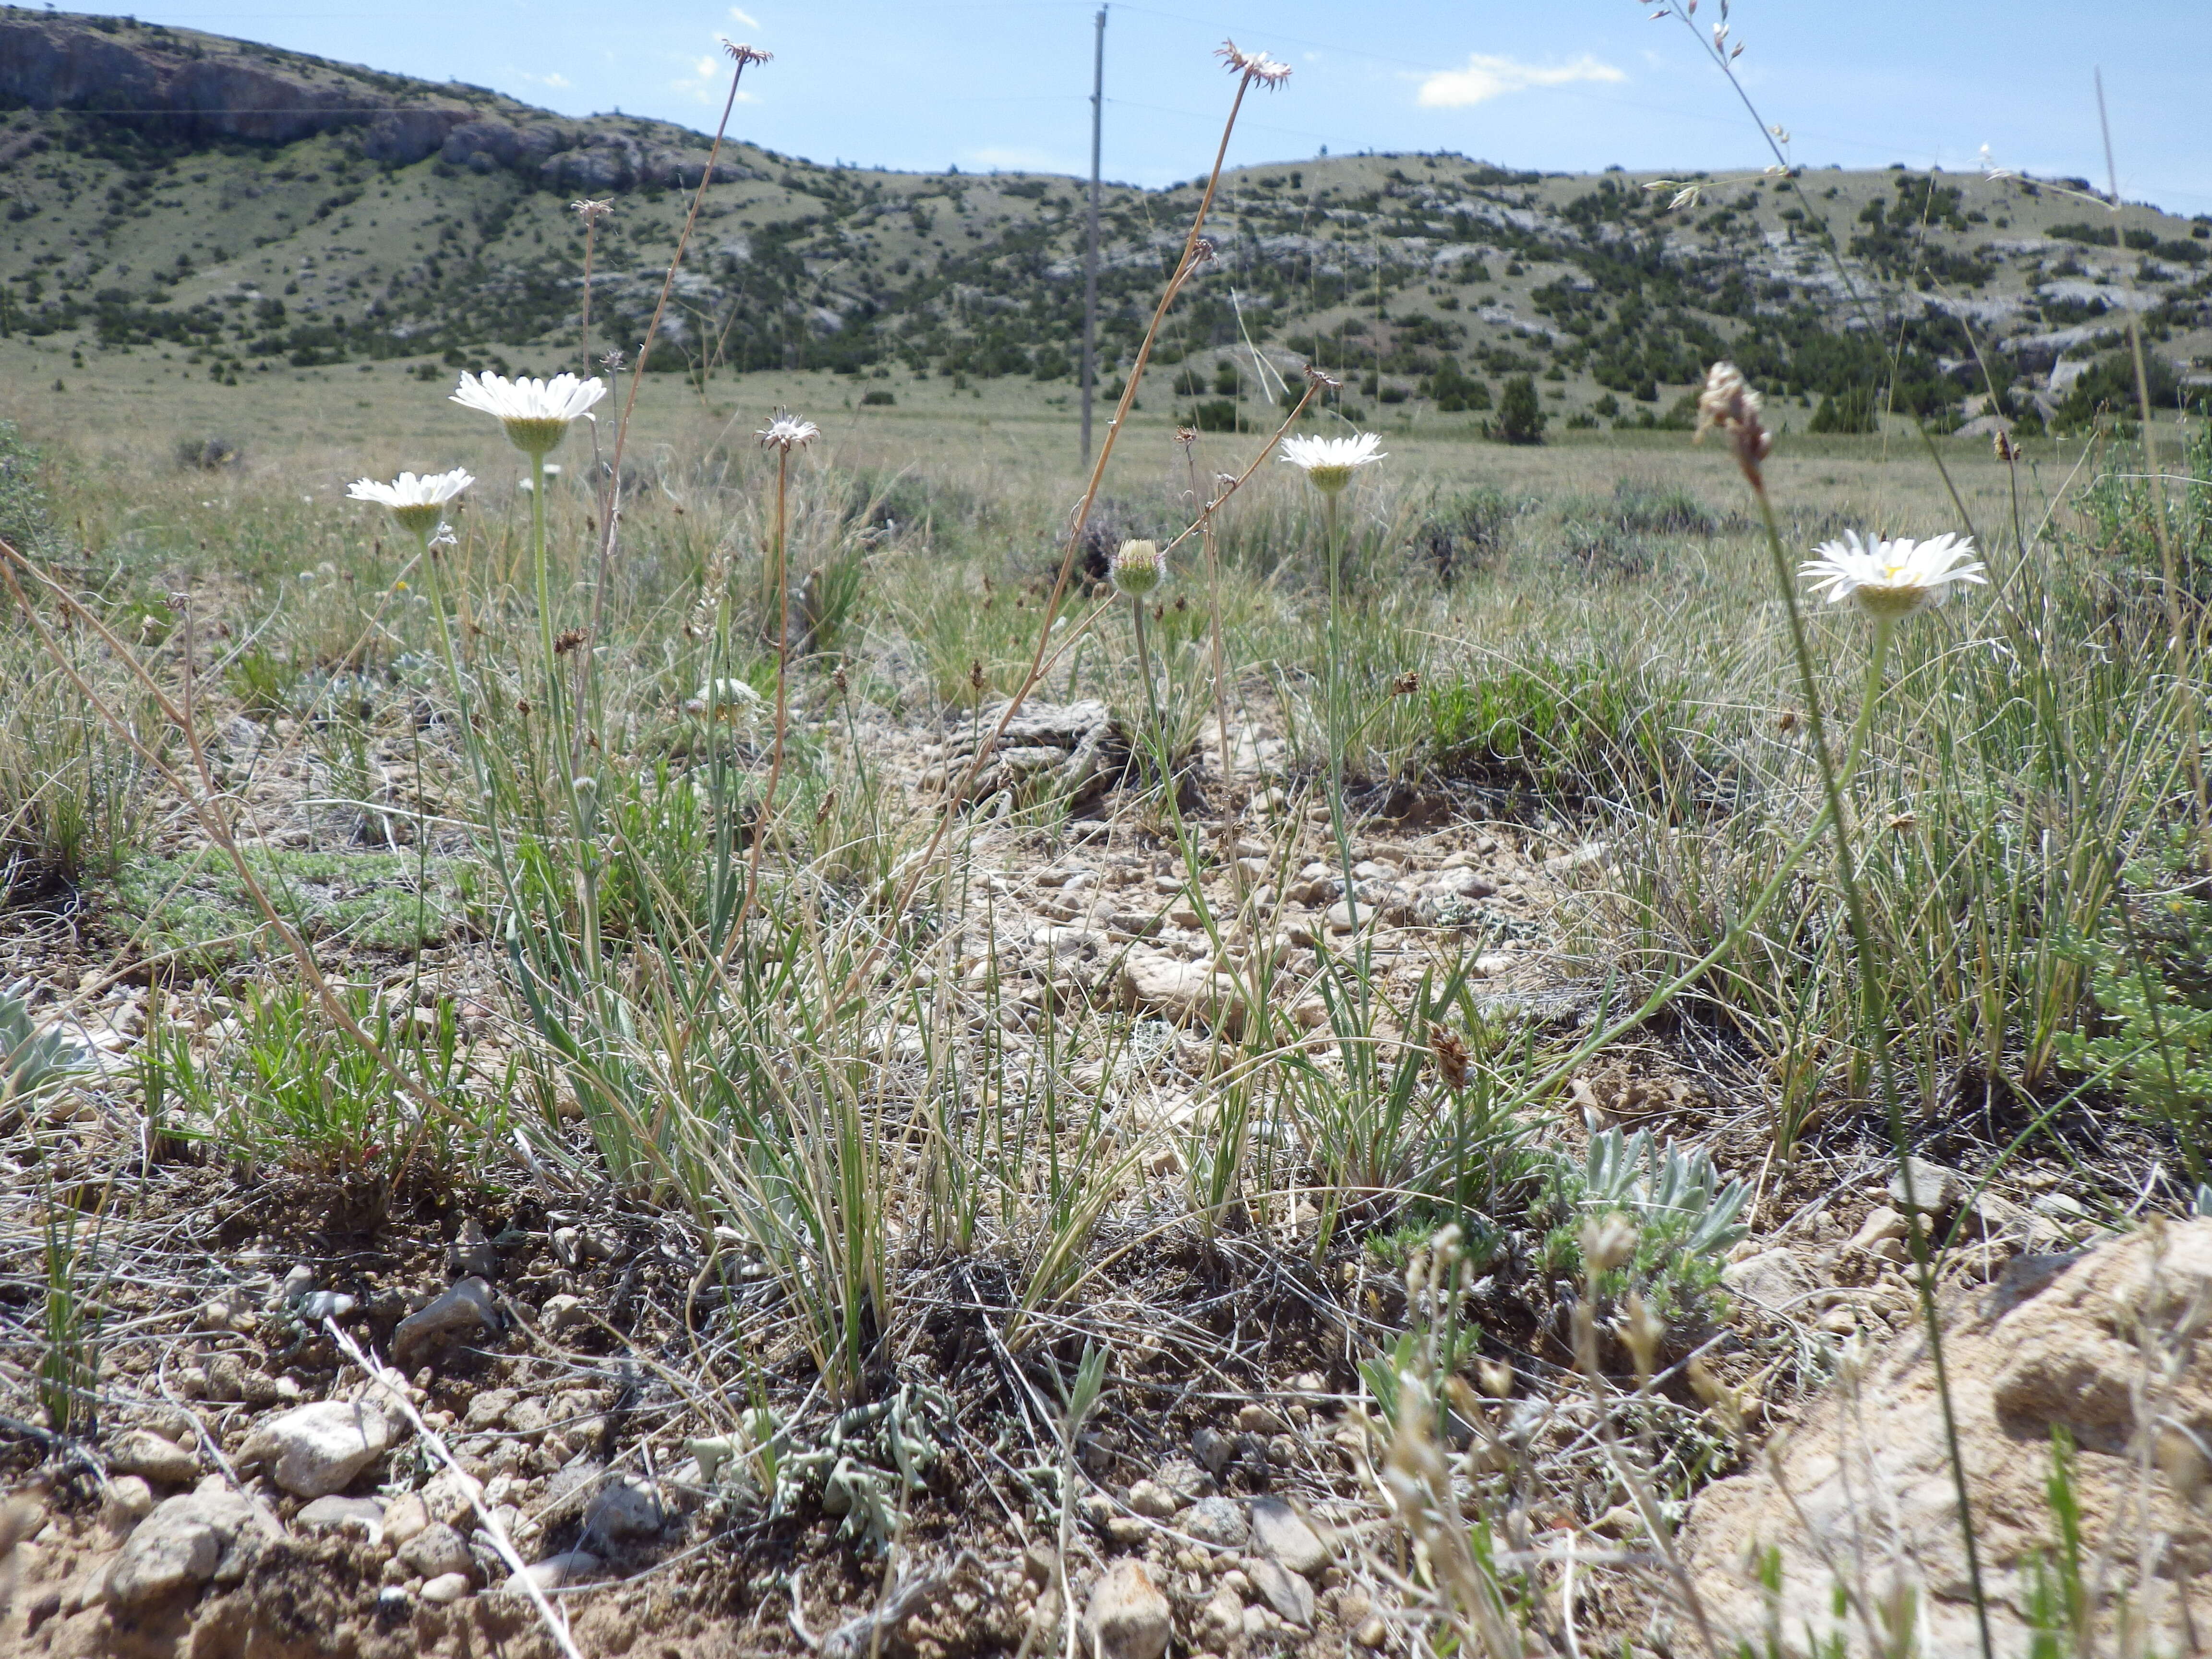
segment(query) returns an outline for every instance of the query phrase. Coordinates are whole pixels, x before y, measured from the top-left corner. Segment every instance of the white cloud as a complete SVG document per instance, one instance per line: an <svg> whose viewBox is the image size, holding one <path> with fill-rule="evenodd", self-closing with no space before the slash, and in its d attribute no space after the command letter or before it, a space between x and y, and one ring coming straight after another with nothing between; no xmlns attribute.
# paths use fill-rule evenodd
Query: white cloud
<svg viewBox="0 0 2212 1659"><path fill-rule="evenodd" d="M732 20L749 28L757 29L762 26L757 18L741 8L733 6L729 9L729 15Z"/></svg>
<svg viewBox="0 0 2212 1659"><path fill-rule="evenodd" d="M1578 82L1621 82L1628 78L1620 70L1587 55L1564 64L1547 67L1520 63L1509 58L1472 53L1463 69L1438 71L1422 76L1417 102L1424 107L1450 108L1470 106L1516 91Z"/></svg>

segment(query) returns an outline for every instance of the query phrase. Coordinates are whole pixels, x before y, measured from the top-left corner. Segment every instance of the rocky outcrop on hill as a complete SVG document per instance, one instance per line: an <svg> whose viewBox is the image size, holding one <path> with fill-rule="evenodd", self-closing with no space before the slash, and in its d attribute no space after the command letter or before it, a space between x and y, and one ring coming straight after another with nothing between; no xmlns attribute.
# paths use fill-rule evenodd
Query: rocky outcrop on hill
<svg viewBox="0 0 2212 1659"><path fill-rule="evenodd" d="M232 138L279 145L337 131L352 134L368 159L392 165L409 165L432 156L480 172L508 169L552 188L607 192L658 184L696 185L707 167L706 153L564 121L477 88L434 86L212 35L123 19L9 9L0 9L0 106L74 110L185 139ZM751 176L738 163L722 160L713 169L718 183Z"/></svg>

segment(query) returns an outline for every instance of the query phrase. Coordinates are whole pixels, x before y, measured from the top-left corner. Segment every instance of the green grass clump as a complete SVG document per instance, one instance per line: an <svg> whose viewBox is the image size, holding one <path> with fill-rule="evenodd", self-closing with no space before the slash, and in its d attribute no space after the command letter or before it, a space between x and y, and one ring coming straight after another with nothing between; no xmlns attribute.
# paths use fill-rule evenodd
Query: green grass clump
<svg viewBox="0 0 2212 1659"><path fill-rule="evenodd" d="M1600 657L1545 659L1537 655L1440 684L1427 691L1426 765L1434 774L1555 792L1611 796L1624 789L1644 794L1684 770L1688 758L1683 735L1690 727L1689 688L1683 678L1662 669L1632 668Z"/></svg>

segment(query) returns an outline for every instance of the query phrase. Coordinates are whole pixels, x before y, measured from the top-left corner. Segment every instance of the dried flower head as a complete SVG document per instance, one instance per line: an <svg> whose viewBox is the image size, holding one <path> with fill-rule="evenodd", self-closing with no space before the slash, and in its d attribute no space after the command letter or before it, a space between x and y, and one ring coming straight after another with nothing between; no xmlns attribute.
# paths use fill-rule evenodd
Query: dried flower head
<svg viewBox="0 0 2212 1659"><path fill-rule="evenodd" d="M1665 1334L1665 1324L1652 1312L1639 1291L1631 1291L1626 1299L1625 1316L1620 1333L1630 1352L1640 1382L1648 1386L1656 1369L1656 1358Z"/></svg>
<svg viewBox="0 0 2212 1659"><path fill-rule="evenodd" d="M1698 418L1693 441L1701 441L1707 429L1723 429L1746 477L1755 489L1763 488L1761 465L1771 449L1773 437L1764 424L1759 397L1733 363L1717 362L1711 366L1698 400Z"/></svg>
<svg viewBox="0 0 2212 1659"><path fill-rule="evenodd" d="M1333 376L1317 366L1308 362L1302 370L1305 380L1323 392L1341 388L1343 382L1340 378Z"/></svg>
<svg viewBox="0 0 2212 1659"><path fill-rule="evenodd" d="M1192 246L1190 262L1194 267L1213 262L1218 256L1217 246L1211 238L1201 236L1196 239Z"/></svg>
<svg viewBox="0 0 2212 1659"><path fill-rule="evenodd" d="M1237 47L1232 40L1226 40L1215 55L1222 58L1231 72L1242 75L1249 82L1259 84L1270 90L1275 89L1289 78L1291 71L1288 64L1269 58L1263 52L1245 52Z"/></svg>
<svg viewBox="0 0 2212 1659"><path fill-rule="evenodd" d="M1165 577L1165 561L1157 543L1149 539L1123 540L1110 560L1111 578L1117 591L1133 598L1152 592Z"/></svg>
<svg viewBox="0 0 2212 1659"><path fill-rule="evenodd" d="M2021 453L2020 447L2005 430L1998 429L1992 433L1994 454L1997 459L2008 463L2017 461Z"/></svg>
<svg viewBox="0 0 2212 1659"><path fill-rule="evenodd" d="M1948 532L1927 541L1870 538L1863 541L1856 532L1846 531L1844 541L1823 543L1814 550L1816 556L1801 566L1800 573L1814 592L1825 593L1832 604L1855 601L1863 611L1880 621L1897 621L1925 608L1947 602L1952 587L1958 583L1985 584L1984 567L1974 556L1972 539Z"/></svg>
<svg viewBox="0 0 2212 1659"><path fill-rule="evenodd" d="M803 447L819 434L819 429L812 422L787 415L779 414L771 422L770 425L757 434L763 448L775 449L787 455L793 449Z"/></svg>
<svg viewBox="0 0 2212 1659"><path fill-rule="evenodd" d="M772 53L746 44L734 42L725 37L718 37L722 50L740 69L750 64L765 63L772 60Z"/></svg>
<svg viewBox="0 0 2212 1659"><path fill-rule="evenodd" d="M594 224L600 219L611 215L615 209L615 204L610 199L598 199L582 198L571 202L570 208L587 227Z"/></svg>
<svg viewBox="0 0 2212 1659"><path fill-rule="evenodd" d="M1174 434L1174 442L1188 450L1198 441L1200 434L1195 427L1178 426Z"/></svg>
<svg viewBox="0 0 2212 1659"><path fill-rule="evenodd" d="M1407 671L1395 677L1392 684L1392 695L1399 696L1411 696L1419 691L1421 683L1419 671Z"/></svg>
<svg viewBox="0 0 2212 1659"><path fill-rule="evenodd" d="M1431 1048L1439 1077L1448 1087L1455 1091L1464 1089L1468 1083L1470 1055L1466 1041L1455 1031L1439 1028L1431 1036Z"/></svg>
<svg viewBox="0 0 2212 1659"><path fill-rule="evenodd" d="M1632 1256L1638 1239L1638 1230L1625 1215L1616 1212L1586 1221L1580 1231L1580 1243L1586 1267L1593 1274L1604 1273L1627 1262Z"/></svg>
<svg viewBox="0 0 2212 1659"><path fill-rule="evenodd" d="M1696 206L1701 199L1705 185L1701 181L1686 181L1664 178L1650 180L1640 187L1647 192L1671 190L1674 192L1668 202L1668 210L1672 211L1687 206Z"/></svg>
<svg viewBox="0 0 2212 1659"><path fill-rule="evenodd" d="M549 380L528 377L508 378L489 372L480 376L465 371L450 400L501 419L510 441L530 455L540 459L560 443L574 420L586 416L591 408L606 394L605 383L595 377L586 382L566 372Z"/></svg>
<svg viewBox="0 0 2212 1659"><path fill-rule="evenodd" d="M465 469L455 469L444 474L420 476L404 471L391 484L364 477L349 486L349 499L374 502L386 507L401 528L421 538L433 536L443 527L443 508L476 481Z"/></svg>
<svg viewBox="0 0 2212 1659"><path fill-rule="evenodd" d="M626 364L626 354L617 348L604 354L600 361L602 367L611 373L620 371Z"/></svg>
<svg viewBox="0 0 2212 1659"><path fill-rule="evenodd" d="M1341 492L1349 483L1355 471L1388 458L1379 448L1379 435L1364 432L1354 437L1330 438L1297 436L1284 441L1279 455L1283 462L1300 468L1316 488L1329 496Z"/></svg>
<svg viewBox="0 0 2212 1659"><path fill-rule="evenodd" d="M556 638L554 647L556 655L566 655L574 651L584 643L587 636L586 631L580 629L572 629L562 631Z"/></svg>

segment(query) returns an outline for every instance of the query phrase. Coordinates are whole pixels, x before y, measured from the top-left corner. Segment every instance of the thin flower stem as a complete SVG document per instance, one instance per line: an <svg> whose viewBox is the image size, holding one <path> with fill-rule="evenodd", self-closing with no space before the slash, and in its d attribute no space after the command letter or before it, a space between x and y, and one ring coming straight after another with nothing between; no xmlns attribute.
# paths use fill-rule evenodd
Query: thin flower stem
<svg viewBox="0 0 2212 1659"><path fill-rule="evenodd" d="M1844 779L1829 751L1820 708L1819 690L1796 587L1777 518L1762 482L1752 476L1777 582L1784 599L1811 741L1826 801L1826 817L1833 827L1838 877L1845 900L1859 978L1863 1023L1874 1052L1878 1080L1903 1187L1908 1237L1916 1269L1917 1290L1928 1337L1983 1659L1995 1659L1978 1550L1935 1295L1935 1273L1915 1181L1898 1080L1887 1037L1887 1003L1873 956L1873 936L1856 867L1843 794ZM1879 689L1881 659L1887 653L1888 627L1878 626L1864 708L1869 712Z"/></svg>
<svg viewBox="0 0 2212 1659"><path fill-rule="evenodd" d="M621 473L628 433L652 346L658 335L670 295L711 182L745 67L766 54L737 55L726 103L688 213L631 373L631 384L617 429L596 557L592 604L586 643L597 635L602 619L607 574L617 538L621 508ZM592 659L588 653L580 669L583 687L579 697L580 733L581 708L589 691Z"/></svg>
<svg viewBox="0 0 2212 1659"><path fill-rule="evenodd" d="M1358 902L1352 860L1344 813L1344 750L1342 672L1340 646L1340 611L1341 598L1339 490L1324 491L1325 529L1329 586L1324 705L1325 731L1328 744L1330 820L1344 872L1345 897L1352 939L1358 938Z"/></svg>
<svg viewBox="0 0 2212 1659"><path fill-rule="evenodd" d="M988 738L978 744L959 785L948 793L929 842L915 861L892 902L892 915L903 915L932 867L953 819L999 740L1040 679L1053 629L1073 574L1084 530L1164 319L1196 265L1201 232L1218 191L1226 153L1242 103L1253 78L1249 71L1241 75L1209 178L1188 234L1182 254L1158 303L1129 372L1080 503L1072 520L1060 570L1043 611L1030 662ZM878 939L847 977L847 991L857 987L879 958L887 941ZM1280 430L1267 447L1280 440Z"/></svg>
<svg viewBox="0 0 2212 1659"><path fill-rule="evenodd" d="M1152 746L1155 749L1163 784L1166 785L1171 758L1168 753L1168 738L1156 687L1147 645L1144 598L1133 593L1130 596L1139 672L1144 683L1152 731Z"/></svg>
<svg viewBox="0 0 2212 1659"><path fill-rule="evenodd" d="M724 966L741 939L758 890L763 849L769 834L774 806L785 759L787 724L787 665L789 638L789 586L786 572L787 493L789 447L786 446L778 449L775 531L771 550L774 582L781 595L776 653L776 693L774 738L769 773L757 814L753 840L749 853L747 881L736 917L720 956Z"/></svg>
<svg viewBox="0 0 2212 1659"><path fill-rule="evenodd" d="M1211 515L1211 501L1200 514L1202 544L1206 560L1209 581L1209 623L1212 689L1216 709L1218 744L1224 788L1227 787L1232 775L1227 720L1224 654L1222 633L1218 551ZM1200 506L1194 441L1183 447L1190 483L1188 498L1194 509ZM1245 881L1240 868L1237 878L1240 894ZM1307 398L1313 394L1310 383Z"/></svg>
<svg viewBox="0 0 2212 1659"><path fill-rule="evenodd" d="M564 778L574 809L573 786L579 763L576 757L566 754L568 724L564 711L565 700L556 649L556 614L552 599L545 511L545 459L542 451L530 453L532 473L532 550L550 729L555 757L566 762Z"/></svg>
<svg viewBox="0 0 2212 1659"><path fill-rule="evenodd" d="M1775 137L1775 129L1766 122L1735 70L1731 56L1717 40L1709 40L1694 21L1695 0L1668 0L1669 9L1712 60L1759 129L1763 140L1781 171L1783 180L1815 228L1850 301L1873 340L1887 340L1887 333L1877 327L1871 310L1838 246L1832 227L1798 181L1799 169L1792 166ZM1917 411L1906 410L1966 532L1976 539L1972 517L1926 423ZM1896 352L1885 343L1882 350L1893 374L1893 388L1899 365ZM1988 1639L1985 1626L1983 1633L1985 1648Z"/></svg>

